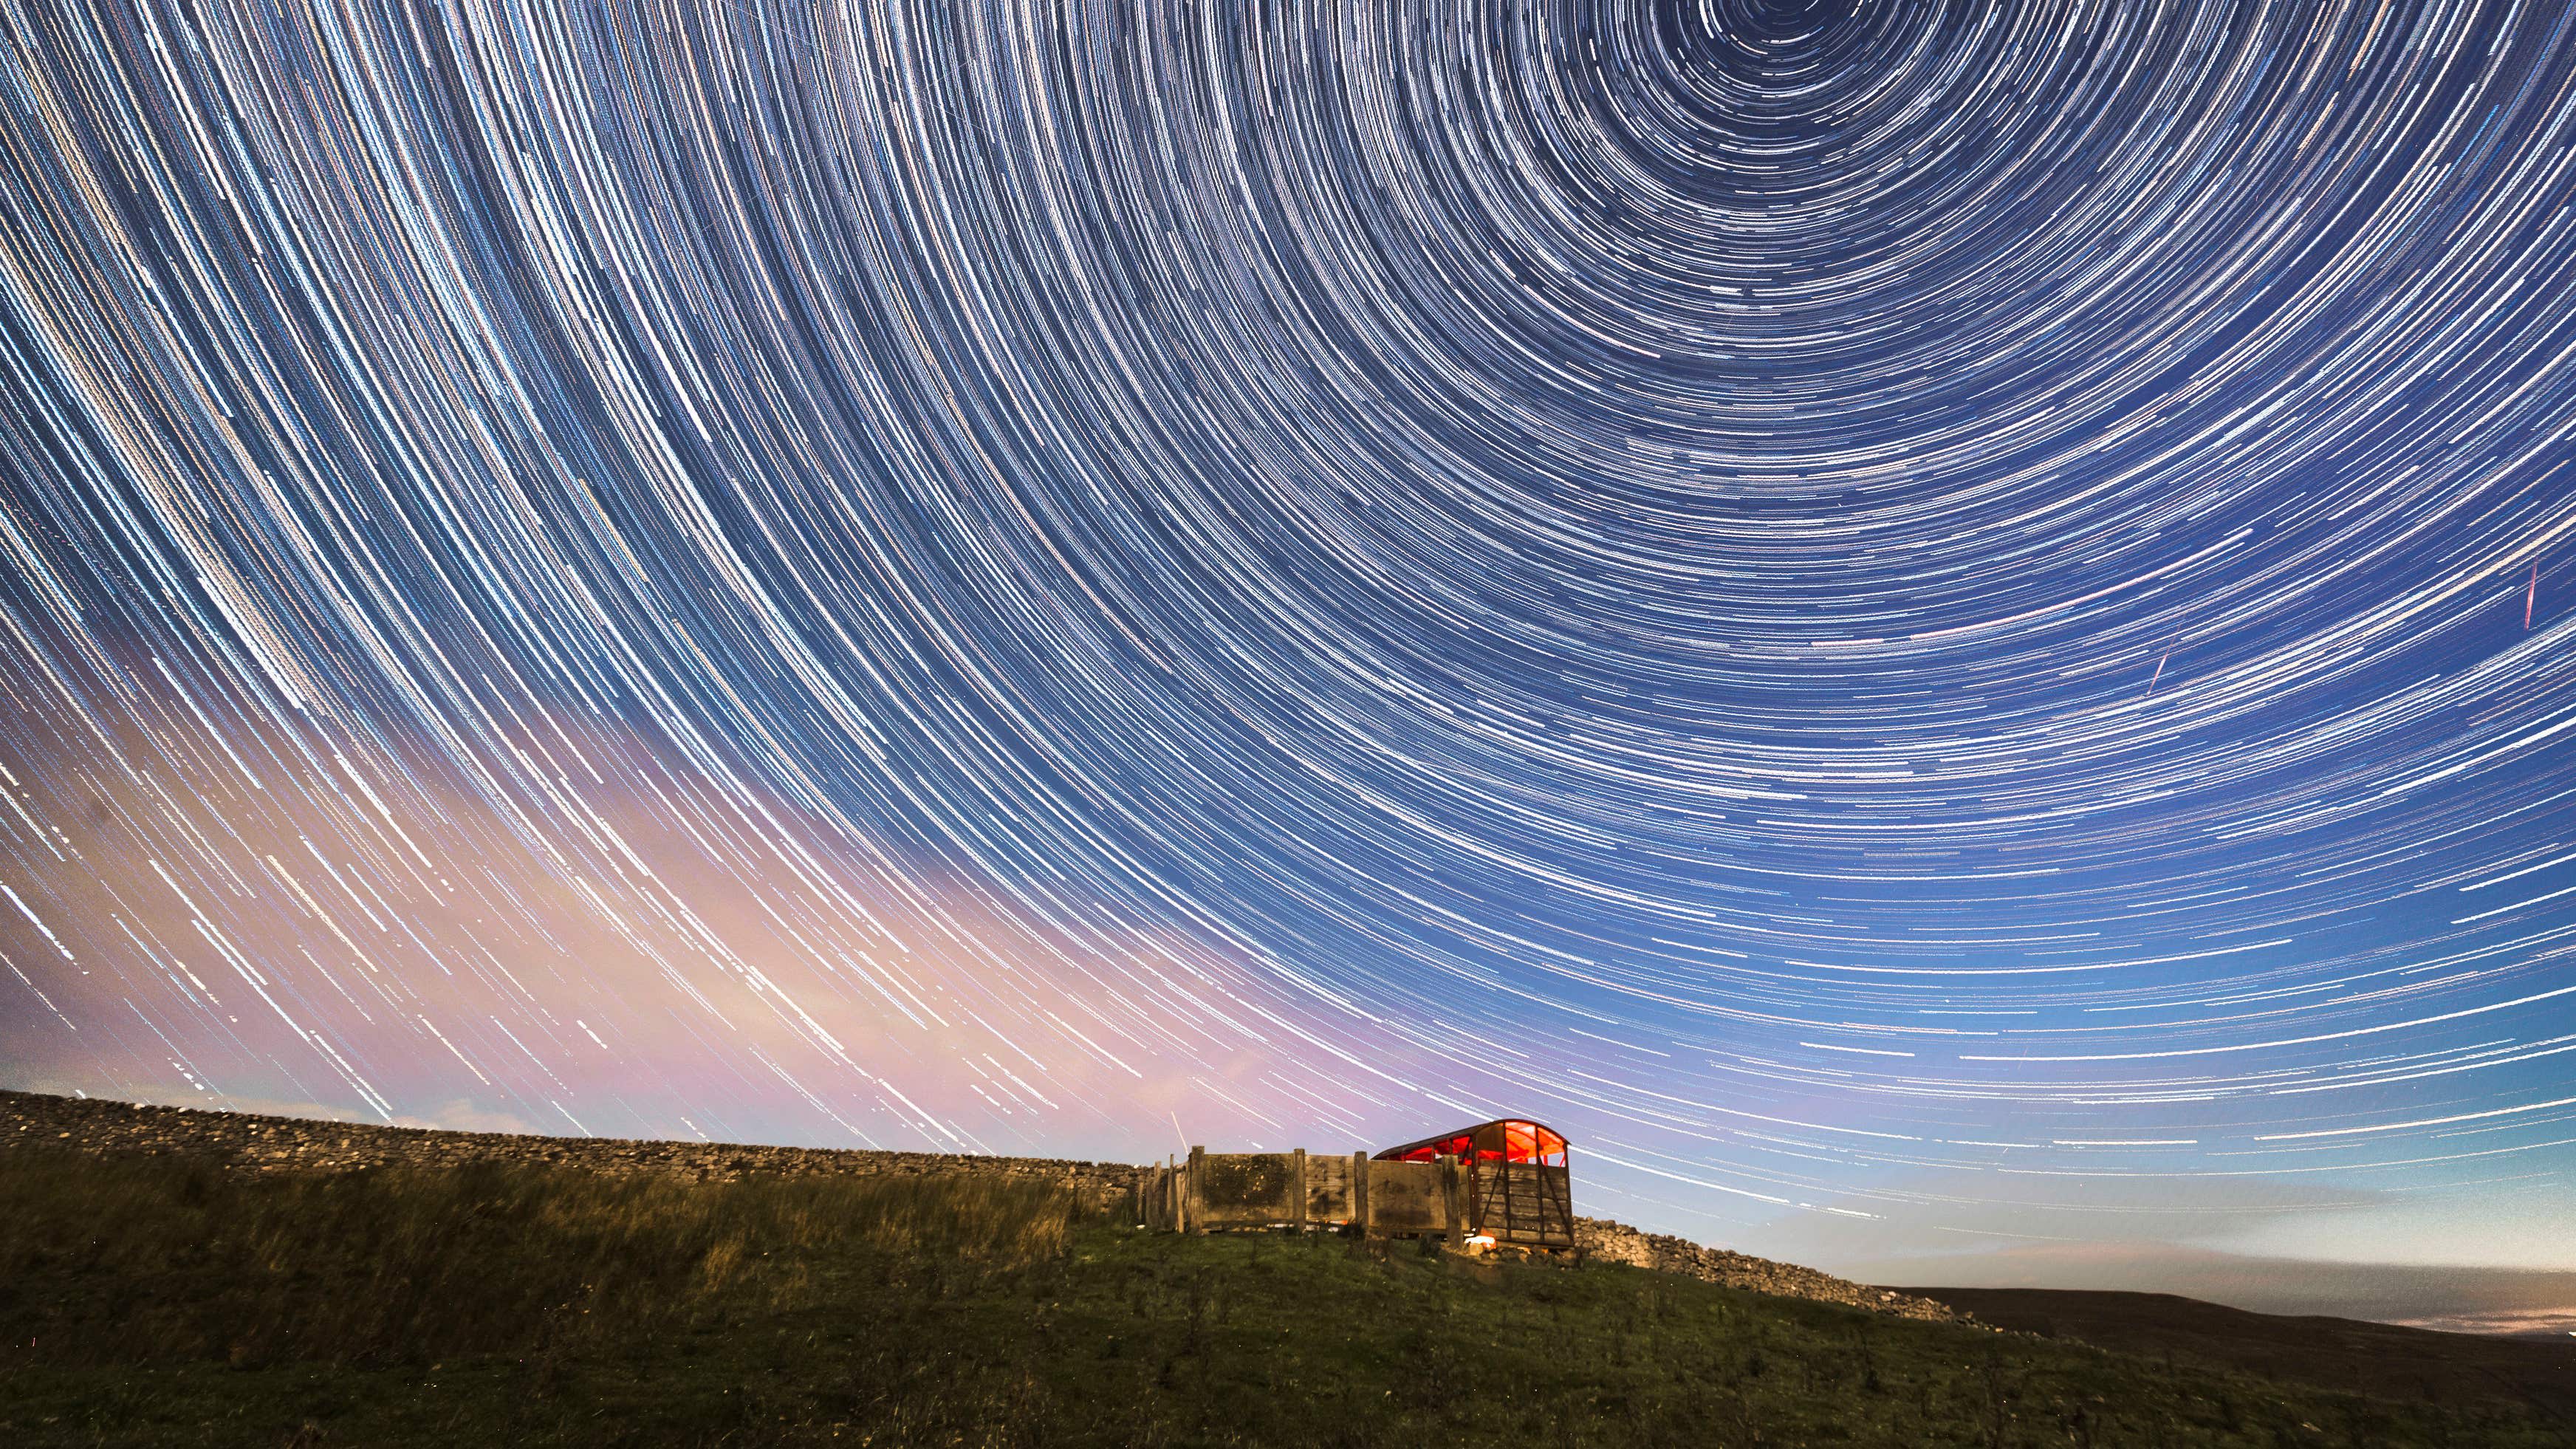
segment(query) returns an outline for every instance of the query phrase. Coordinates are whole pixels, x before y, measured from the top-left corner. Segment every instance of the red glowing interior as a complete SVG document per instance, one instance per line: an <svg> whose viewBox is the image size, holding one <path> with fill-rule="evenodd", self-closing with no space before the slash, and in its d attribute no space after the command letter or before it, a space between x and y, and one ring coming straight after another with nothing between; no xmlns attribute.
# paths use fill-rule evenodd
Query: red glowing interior
<svg viewBox="0 0 2576 1449"><path fill-rule="evenodd" d="M1451 1154L1464 1161L1526 1163L1554 1166L1565 1166L1566 1140L1551 1129L1531 1121L1506 1119L1377 1153L1378 1160L1429 1162Z"/></svg>

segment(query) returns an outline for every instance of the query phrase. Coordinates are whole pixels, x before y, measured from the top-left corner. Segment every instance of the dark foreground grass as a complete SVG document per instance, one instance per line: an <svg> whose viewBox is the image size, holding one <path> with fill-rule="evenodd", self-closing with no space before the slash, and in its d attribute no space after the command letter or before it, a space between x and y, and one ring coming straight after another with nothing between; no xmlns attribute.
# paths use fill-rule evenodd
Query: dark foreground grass
<svg viewBox="0 0 2576 1449"><path fill-rule="evenodd" d="M165 1445L593 1444L1330 1445L2567 1445L2569 1427L2508 1406L2462 1411L2382 1402L2109 1356L2081 1347L1751 1295L1626 1268L1489 1265L1326 1238L1158 1238L1083 1217L1068 1194L990 1177L790 1179L721 1184L609 1179L545 1167L250 1179L183 1164L0 1152L0 1444Z"/></svg>

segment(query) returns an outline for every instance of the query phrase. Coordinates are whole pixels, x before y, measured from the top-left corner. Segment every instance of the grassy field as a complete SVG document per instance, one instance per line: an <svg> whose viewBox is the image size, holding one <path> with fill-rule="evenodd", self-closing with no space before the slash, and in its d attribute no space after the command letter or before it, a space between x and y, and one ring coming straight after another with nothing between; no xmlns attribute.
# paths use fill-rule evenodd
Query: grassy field
<svg viewBox="0 0 2576 1449"><path fill-rule="evenodd" d="M1085 1215L1067 1193L988 1177L806 1178L698 1184L499 1165L440 1174L234 1175L172 1159L105 1160L42 1150L0 1151L0 1441L13 1445L705 1444L1258 1445L2568 1445L2569 1427L2510 1408L2449 1409L2385 1402L2106 1355L2080 1346L1751 1295L1631 1268L1488 1264L1333 1239L1152 1237Z"/></svg>

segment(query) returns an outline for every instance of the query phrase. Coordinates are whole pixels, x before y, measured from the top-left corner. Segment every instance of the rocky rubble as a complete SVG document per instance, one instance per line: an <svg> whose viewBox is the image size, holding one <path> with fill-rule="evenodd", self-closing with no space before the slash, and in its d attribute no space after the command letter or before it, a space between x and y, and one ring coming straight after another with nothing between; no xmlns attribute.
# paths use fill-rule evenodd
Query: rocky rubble
<svg viewBox="0 0 2576 1449"><path fill-rule="evenodd" d="M1815 1270L1704 1246L1673 1236L1646 1233L1613 1221L1577 1218L1576 1238L1586 1257L1688 1276L1730 1287L1773 1295L1840 1304L1908 1318L1955 1321L1962 1316L1939 1302L1838 1279Z"/></svg>
<svg viewBox="0 0 2576 1449"><path fill-rule="evenodd" d="M248 1171L445 1167L481 1160L563 1165L612 1174L668 1174L696 1180L733 1180L750 1173L914 1174L963 1170L1042 1179L1065 1184L1103 1207L1124 1197L1146 1169L1124 1164L1044 1159L448 1131L299 1119L0 1091L0 1153L19 1146L56 1146L107 1155L194 1155ZM1910 1318L1955 1319L1960 1316L1941 1304L1848 1282L1813 1270L1712 1248L1602 1220L1578 1219L1578 1242L1590 1258L1680 1274L1755 1292L1841 1304Z"/></svg>

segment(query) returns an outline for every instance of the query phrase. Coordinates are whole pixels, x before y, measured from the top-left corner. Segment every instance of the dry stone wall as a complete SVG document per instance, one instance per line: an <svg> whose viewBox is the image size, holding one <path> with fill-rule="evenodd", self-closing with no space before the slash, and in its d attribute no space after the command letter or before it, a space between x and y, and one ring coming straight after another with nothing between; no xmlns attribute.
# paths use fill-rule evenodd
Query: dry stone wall
<svg viewBox="0 0 2576 1449"><path fill-rule="evenodd" d="M1774 1295L1834 1303L1910 1318L1955 1321L1963 1316L1938 1302L1839 1279L1815 1270L1700 1245L1674 1236L1649 1234L1612 1221L1577 1218L1577 1242L1588 1257L1693 1277L1725 1286Z"/></svg>
<svg viewBox="0 0 2576 1449"><path fill-rule="evenodd" d="M0 1091L0 1146L47 1143L110 1155L185 1154L249 1171L338 1170L391 1167L443 1168L478 1160L565 1166L612 1174L661 1174L696 1180L733 1180L748 1174L923 1174L968 1170L1059 1182L1103 1206L1124 1198L1144 1169L1124 1164L1064 1160L642 1140L556 1137L433 1130L274 1117Z"/></svg>

